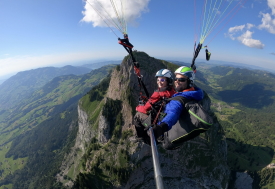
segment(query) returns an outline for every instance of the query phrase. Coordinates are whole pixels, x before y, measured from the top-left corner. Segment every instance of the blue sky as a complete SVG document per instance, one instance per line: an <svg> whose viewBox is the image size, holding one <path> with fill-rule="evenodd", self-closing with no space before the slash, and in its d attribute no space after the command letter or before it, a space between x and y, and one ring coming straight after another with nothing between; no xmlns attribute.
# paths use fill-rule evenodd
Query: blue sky
<svg viewBox="0 0 275 189"><path fill-rule="evenodd" d="M79 63L85 61L114 60L120 60L126 55L126 51L117 43L117 36L123 35L115 29L116 35L107 27L93 27L93 18L89 16L93 10L87 2L79 0L23 0L19 1L1 0L0 5L0 77L21 71L46 66L58 66ZM186 61L192 60L195 33L194 24L199 28L199 21L194 22L194 1L175 0L171 1L163 0L133 0L127 1L136 4L125 5L129 15L128 32L131 42L137 50L144 51L153 57ZM204 45L208 44L208 48L212 52L211 60L237 62L268 68L275 70L275 0L247 0L245 5L241 7L238 13L223 27L213 29L213 34L219 32L215 38L208 36L205 41ZM200 14L203 6L203 0L196 0L197 10L196 18L200 18ZM198 59L204 59L205 54L202 50ZM223 0L235 3L240 0Z"/></svg>

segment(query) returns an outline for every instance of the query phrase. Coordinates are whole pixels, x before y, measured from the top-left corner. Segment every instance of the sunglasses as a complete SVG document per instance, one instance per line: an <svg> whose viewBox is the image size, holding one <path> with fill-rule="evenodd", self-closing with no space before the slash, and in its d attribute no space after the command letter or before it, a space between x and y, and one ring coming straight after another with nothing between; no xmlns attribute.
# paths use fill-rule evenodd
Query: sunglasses
<svg viewBox="0 0 275 189"><path fill-rule="evenodd" d="M166 79L162 79L158 78L157 81L163 82L167 80Z"/></svg>
<svg viewBox="0 0 275 189"><path fill-rule="evenodd" d="M187 78L175 78L175 81L184 82L188 80Z"/></svg>

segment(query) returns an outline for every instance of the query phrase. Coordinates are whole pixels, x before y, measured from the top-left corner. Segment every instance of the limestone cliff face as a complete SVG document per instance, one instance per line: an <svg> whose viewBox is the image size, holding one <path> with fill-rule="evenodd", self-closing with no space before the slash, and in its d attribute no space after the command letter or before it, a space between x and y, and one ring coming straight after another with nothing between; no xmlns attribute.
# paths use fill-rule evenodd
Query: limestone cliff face
<svg viewBox="0 0 275 189"><path fill-rule="evenodd" d="M79 131L76 140L76 144L74 148L75 152L66 158L69 159L74 156L81 157L85 152L85 166L82 168L78 168L80 159L75 158L71 161L65 160L61 175L68 175L69 170L74 166L75 173L80 172L92 175L97 175L96 170L101 169L100 174L104 175L105 180L100 182L106 184L105 188L133 188L155 188L154 174L150 146L136 141L133 135L135 131L132 122L133 116L139 93L139 88L136 76L130 59L126 57L123 61L120 66L113 70L105 99L99 103L106 104L106 98L119 101L122 105L118 115L123 115L119 118L117 117L114 125L110 124L110 120L103 116L102 110L99 110L98 118L92 123L89 122L89 113L83 111L79 106ZM183 144L179 149L171 151L165 151L160 145L158 148L162 172L166 188L190 188L194 189L227 188L228 181L230 172L226 162L227 152L227 147L223 131L216 119L214 124L210 130L198 137ZM150 94L156 89L155 74L159 69L168 67L172 69L179 67L153 58L144 53L139 52L134 54L138 60L143 80ZM205 99L201 102L204 108L209 110L211 102L207 95ZM89 146L93 137L97 138L100 147L94 147L96 143L92 143L93 151ZM77 149L81 149L82 153L77 153ZM94 127L95 123L98 123L98 127ZM121 135L120 130L119 125L121 125ZM87 153L87 148L91 149ZM72 179L75 179L76 173Z"/></svg>
<svg viewBox="0 0 275 189"><path fill-rule="evenodd" d="M90 142L92 138L96 136L96 133L92 131L91 127L88 120L88 116L86 112L82 109L80 105L78 105L78 123L79 127L77 136L75 146L83 151L85 151L85 144Z"/></svg>
<svg viewBox="0 0 275 189"><path fill-rule="evenodd" d="M73 181L64 179L64 176L69 177L67 176L71 170L72 174L70 177L75 178L78 173L79 175L79 171L80 163L82 157L85 153L86 147L87 145L96 134L91 128L91 125L89 124L88 117L87 113L82 109L80 105L78 105L78 131L75 144L73 148L71 149L70 153L65 156L61 166L60 169L60 173L58 173L56 177L58 181L63 183L64 185L68 187L72 187L73 185Z"/></svg>
<svg viewBox="0 0 275 189"><path fill-rule="evenodd" d="M98 141L101 143L107 143L110 138L109 131L110 133L110 124L107 120L103 115L100 115L99 120L98 138Z"/></svg>

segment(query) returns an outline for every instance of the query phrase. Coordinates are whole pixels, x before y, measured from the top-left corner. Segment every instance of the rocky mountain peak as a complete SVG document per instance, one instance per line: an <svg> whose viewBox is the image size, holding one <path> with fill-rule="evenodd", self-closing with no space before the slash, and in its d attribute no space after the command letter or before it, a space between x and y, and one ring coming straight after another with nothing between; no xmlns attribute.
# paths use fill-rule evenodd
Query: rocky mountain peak
<svg viewBox="0 0 275 189"><path fill-rule="evenodd" d="M81 111L79 119L82 125L79 130L74 149L80 149L81 155L76 150L73 152L77 158L72 159L73 155L69 155L70 161L68 159L64 161L61 173L62 180L72 170L76 188L80 183L90 187L119 188L155 188L154 174L150 146L135 140L135 133L132 121L140 90L131 60L127 55L120 65L113 70L109 78L106 90L99 87L91 90L79 103L79 108ZM184 143L181 147L176 150L170 151L164 150L160 145L158 148L161 167L165 185L168 188L226 188L228 181L230 172L226 162L227 152L227 146L222 128L216 119L210 130L196 138ZM174 71L178 66L149 56L145 53L141 52L135 52L135 56L139 62L142 78L150 94L156 89L155 74L159 69L167 68ZM205 97L201 103L206 110L210 110L211 101L206 93ZM79 164L80 158L82 162L82 169L76 169ZM71 187L73 183L67 182ZM90 98L96 96L96 99Z"/></svg>

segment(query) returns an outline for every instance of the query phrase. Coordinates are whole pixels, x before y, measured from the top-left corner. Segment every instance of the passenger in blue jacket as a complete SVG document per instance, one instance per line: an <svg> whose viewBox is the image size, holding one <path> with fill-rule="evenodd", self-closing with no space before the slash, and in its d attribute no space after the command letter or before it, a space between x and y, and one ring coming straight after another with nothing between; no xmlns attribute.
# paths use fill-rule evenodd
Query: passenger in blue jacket
<svg viewBox="0 0 275 189"><path fill-rule="evenodd" d="M190 100L194 100L199 101L203 99L204 95L203 91L201 89L194 86L194 81L195 75L193 69L189 67L183 66L178 68L175 72L175 80L174 82L177 93L172 96L173 97L178 96L182 96ZM169 131L176 123L178 121L182 111L184 111L185 107L178 101L174 100L172 100L167 103L165 110L166 115L163 120L156 125L153 126L153 128L154 134L156 139L164 134L164 132Z"/></svg>

